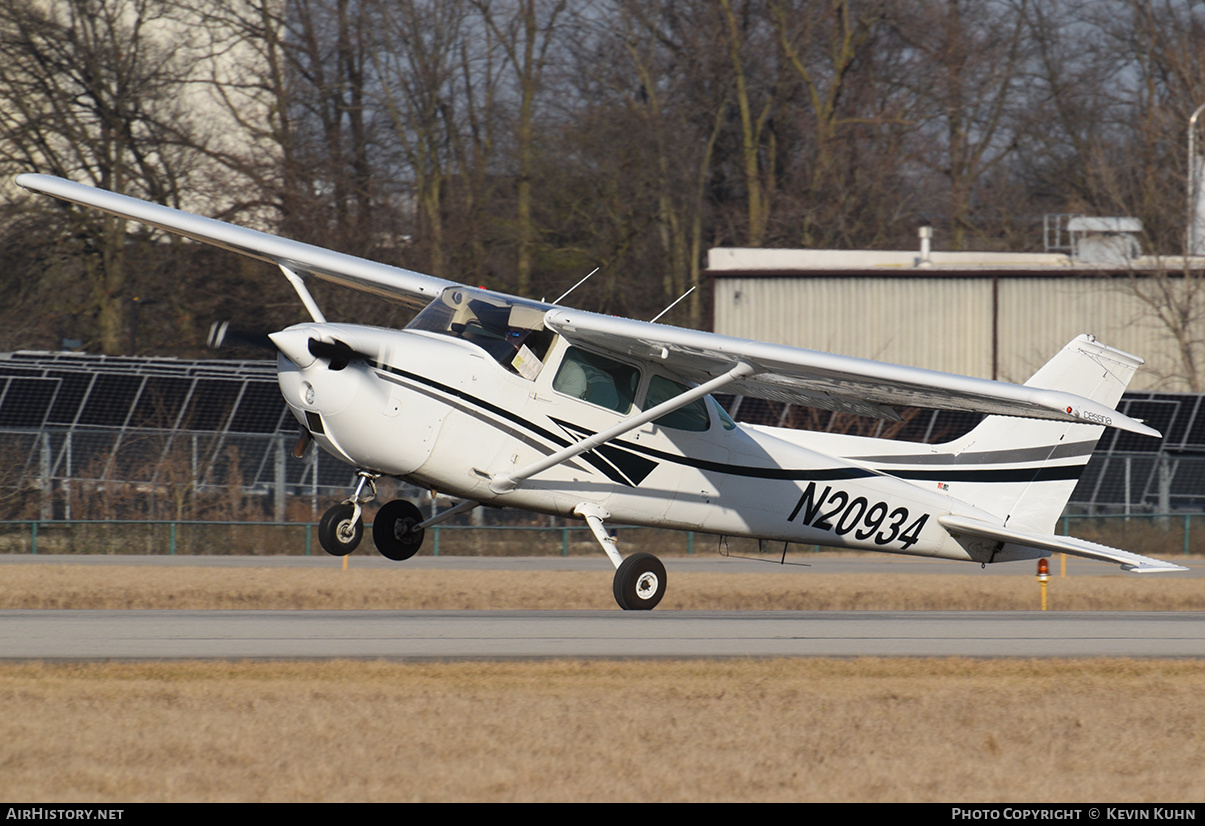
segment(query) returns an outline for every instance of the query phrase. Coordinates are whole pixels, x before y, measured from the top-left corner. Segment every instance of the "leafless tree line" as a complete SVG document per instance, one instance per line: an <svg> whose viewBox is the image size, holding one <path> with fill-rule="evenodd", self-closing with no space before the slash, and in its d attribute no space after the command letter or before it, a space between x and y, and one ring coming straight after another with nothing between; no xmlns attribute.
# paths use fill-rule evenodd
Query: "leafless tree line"
<svg viewBox="0 0 1205 826"><path fill-rule="evenodd" d="M1040 249L1042 214L1071 212L1140 217L1153 251L1180 252L1184 229L1184 126L1205 93L1205 3L1200 0L720 0L223 0L9 0L0 7L0 174L47 172L458 280L550 299L597 265L602 271L571 298L586 308L647 319L699 281L706 249L716 246L911 247L918 223L931 222L947 249ZM146 234L119 221L27 197L7 185L0 218L2 348L55 347L66 337L102 352L192 353L215 317L263 328L298 321L299 307L281 280L252 264ZM346 292L321 292L329 316L401 324L398 310ZM707 323L706 297L697 291L666 319L692 327Z"/></svg>

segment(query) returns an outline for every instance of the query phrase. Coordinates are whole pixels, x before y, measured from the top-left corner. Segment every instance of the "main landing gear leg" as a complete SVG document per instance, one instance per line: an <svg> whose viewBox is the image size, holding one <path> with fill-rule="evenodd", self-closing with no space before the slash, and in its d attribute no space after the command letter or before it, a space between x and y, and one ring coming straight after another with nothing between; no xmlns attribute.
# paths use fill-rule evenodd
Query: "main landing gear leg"
<svg viewBox="0 0 1205 826"><path fill-rule="evenodd" d="M380 475L360 469L357 473L358 481L354 492L350 498L326 511L319 524L319 541L325 551L336 556L345 556L351 553L360 543L363 533L362 506L375 499L377 491L375 481ZM365 496L363 492L366 485L370 488L370 493Z"/></svg>
<svg viewBox="0 0 1205 826"><path fill-rule="evenodd" d="M604 509L591 503L584 503L576 507L574 513L585 518L595 537L616 568L613 584L613 594L620 608L626 610L652 610L661 600L667 587L667 578L664 566L656 556L646 553L637 553L625 559L617 551L615 538L608 533L603 521L611 515Z"/></svg>

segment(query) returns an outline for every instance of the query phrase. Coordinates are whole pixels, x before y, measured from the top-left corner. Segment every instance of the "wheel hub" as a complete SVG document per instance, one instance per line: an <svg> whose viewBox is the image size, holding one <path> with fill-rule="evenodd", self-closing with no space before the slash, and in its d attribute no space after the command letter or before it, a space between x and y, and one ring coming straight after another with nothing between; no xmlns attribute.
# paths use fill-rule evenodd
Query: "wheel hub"
<svg viewBox="0 0 1205 826"><path fill-rule="evenodd" d="M636 595L641 599L646 600L651 598L656 594L659 583L658 578L655 573L649 572L644 572L638 579L636 585Z"/></svg>

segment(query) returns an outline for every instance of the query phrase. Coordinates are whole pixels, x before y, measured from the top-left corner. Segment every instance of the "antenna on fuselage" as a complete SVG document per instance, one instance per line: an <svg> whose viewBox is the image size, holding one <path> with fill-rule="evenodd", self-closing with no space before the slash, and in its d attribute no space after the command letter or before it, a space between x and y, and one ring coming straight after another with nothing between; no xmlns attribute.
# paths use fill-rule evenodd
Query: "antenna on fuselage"
<svg viewBox="0 0 1205 826"><path fill-rule="evenodd" d="M600 267L597 267L586 276L580 280L553 302L554 304L558 304L577 288L579 286L599 271Z"/></svg>
<svg viewBox="0 0 1205 826"><path fill-rule="evenodd" d="M694 291L697 288L693 285L689 290L669 305L648 323L653 323L670 311L675 306Z"/></svg>

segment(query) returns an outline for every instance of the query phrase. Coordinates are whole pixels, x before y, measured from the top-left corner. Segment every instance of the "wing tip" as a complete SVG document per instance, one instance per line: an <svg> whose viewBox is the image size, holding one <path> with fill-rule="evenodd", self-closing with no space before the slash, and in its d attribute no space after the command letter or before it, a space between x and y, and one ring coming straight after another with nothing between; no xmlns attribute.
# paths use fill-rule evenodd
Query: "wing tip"
<svg viewBox="0 0 1205 826"><path fill-rule="evenodd" d="M44 181L50 181L57 180L52 177L40 173L26 172L14 176L12 180L18 186L31 192L42 194L46 194L46 190L38 184Z"/></svg>
<svg viewBox="0 0 1205 826"><path fill-rule="evenodd" d="M1147 563L1127 564L1121 564L1121 569L1128 572L1141 574L1162 573L1182 571L1186 571L1191 570L1187 567L1161 561L1157 561L1161 564L1154 565Z"/></svg>

